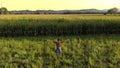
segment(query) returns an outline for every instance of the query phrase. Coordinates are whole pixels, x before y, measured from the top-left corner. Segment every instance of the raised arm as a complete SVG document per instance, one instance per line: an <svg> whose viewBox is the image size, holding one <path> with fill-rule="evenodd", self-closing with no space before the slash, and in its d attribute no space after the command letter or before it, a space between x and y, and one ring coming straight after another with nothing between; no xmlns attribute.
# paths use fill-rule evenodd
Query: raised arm
<svg viewBox="0 0 120 68"><path fill-rule="evenodd" d="M56 41L49 39L51 40L47 40L52 43L56 43Z"/></svg>
<svg viewBox="0 0 120 68"><path fill-rule="evenodd" d="M67 42L68 44L69 40L68 39L63 42Z"/></svg>
<svg viewBox="0 0 120 68"><path fill-rule="evenodd" d="M61 41L61 43L68 42L68 40L63 40L65 41Z"/></svg>

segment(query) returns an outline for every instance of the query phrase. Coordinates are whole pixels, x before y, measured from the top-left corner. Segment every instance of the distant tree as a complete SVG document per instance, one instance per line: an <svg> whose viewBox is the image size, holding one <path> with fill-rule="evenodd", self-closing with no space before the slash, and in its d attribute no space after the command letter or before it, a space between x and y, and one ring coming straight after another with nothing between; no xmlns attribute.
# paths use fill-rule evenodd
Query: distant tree
<svg viewBox="0 0 120 68"><path fill-rule="evenodd" d="M0 14L7 14L8 12L7 8L3 7L1 8L0 9Z"/></svg>
<svg viewBox="0 0 120 68"><path fill-rule="evenodd" d="M115 14L119 11L118 10L117 8L112 8L108 10L107 13L108 14Z"/></svg>
<svg viewBox="0 0 120 68"><path fill-rule="evenodd" d="M107 13L104 13L104 15L107 15Z"/></svg>

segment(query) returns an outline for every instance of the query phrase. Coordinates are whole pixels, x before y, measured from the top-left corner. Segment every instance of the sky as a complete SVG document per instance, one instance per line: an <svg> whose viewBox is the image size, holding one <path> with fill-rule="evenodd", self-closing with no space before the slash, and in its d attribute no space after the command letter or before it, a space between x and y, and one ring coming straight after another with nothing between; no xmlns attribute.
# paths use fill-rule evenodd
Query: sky
<svg viewBox="0 0 120 68"><path fill-rule="evenodd" d="M9 10L72 10L87 9L94 9L92 8L101 9L99 10L104 9L108 9L116 7L119 8L120 6L120 0L0 0L0 3L2 7L5 7Z"/></svg>

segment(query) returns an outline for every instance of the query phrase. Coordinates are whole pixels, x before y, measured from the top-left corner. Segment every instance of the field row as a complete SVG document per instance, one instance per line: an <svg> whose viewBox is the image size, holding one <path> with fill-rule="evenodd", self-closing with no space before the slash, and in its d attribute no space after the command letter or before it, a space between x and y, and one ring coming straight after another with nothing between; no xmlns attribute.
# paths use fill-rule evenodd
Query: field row
<svg viewBox="0 0 120 68"><path fill-rule="evenodd" d="M69 20L62 18L58 19L27 19L15 20L17 19L9 20L0 20L0 36L6 36L4 37L11 36L58 36L77 35L77 36L87 34L93 34L91 35L100 34L120 34L120 19L116 20L107 20L95 19L91 19L89 20L83 19Z"/></svg>

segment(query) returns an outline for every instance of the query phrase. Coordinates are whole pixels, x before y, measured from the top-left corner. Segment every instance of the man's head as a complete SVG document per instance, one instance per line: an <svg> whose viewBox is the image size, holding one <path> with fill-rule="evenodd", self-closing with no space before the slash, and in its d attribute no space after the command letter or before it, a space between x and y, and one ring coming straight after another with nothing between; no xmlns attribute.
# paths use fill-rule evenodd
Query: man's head
<svg viewBox="0 0 120 68"><path fill-rule="evenodd" d="M58 39L57 37L57 41L60 41L59 37Z"/></svg>

